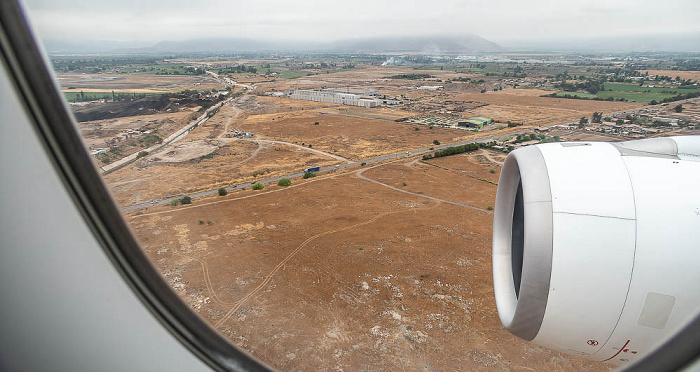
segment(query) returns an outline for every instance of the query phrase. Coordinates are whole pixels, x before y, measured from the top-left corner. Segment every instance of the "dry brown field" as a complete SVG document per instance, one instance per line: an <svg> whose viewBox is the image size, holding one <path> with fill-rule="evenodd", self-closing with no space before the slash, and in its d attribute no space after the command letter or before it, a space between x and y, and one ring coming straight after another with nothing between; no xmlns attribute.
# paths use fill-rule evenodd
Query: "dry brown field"
<svg viewBox="0 0 700 372"><path fill-rule="evenodd" d="M106 182L113 196L119 205L124 206L150 201L180 196L191 193L253 182L260 179L297 173L310 166L329 166L339 163L337 160L305 150L285 145L273 144L258 144L254 141L197 140L177 142L126 167L105 176ZM201 158L204 154L213 158Z"/></svg>
<svg viewBox="0 0 700 372"><path fill-rule="evenodd" d="M481 107L463 114L463 116L484 116L493 118L502 122L512 121L525 123L526 125L541 126L555 124L561 122L576 120L583 116L590 117L593 112L599 111L605 114L640 107L644 104L629 102L612 102L588 100L565 99L542 97L540 96L552 92L533 89L512 89L494 92L480 93L464 93L455 95L453 99L458 100L487 102L491 105Z"/></svg>
<svg viewBox="0 0 700 372"><path fill-rule="evenodd" d="M650 75L654 75L667 76L675 79L676 76L678 76L682 79L686 80L688 79L698 81L700 81L700 71L688 71L666 70L641 70L638 72L644 73L648 72Z"/></svg>
<svg viewBox="0 0 700 372"><path fill-rule="evenodd" d="M191 206L153 208L140 214L127 212L127 218L153 263L183 300L224 336L277 369L291 371L319 370L416 370L439 371L468 370L550 371L609 370L606 366L563 355L520 340L503 329L496 314L491 277L491 212L486 209L494 201L498 173L501 154L483 151L477 153L434 159L425 165L412 158L374 167L359 167L349 171L297 182L289 188L271 186L262 191L247 190L195 201Z"/></svg>
<svg viewBox="0 0 700 372"><path fill-rule="evenodd" d="M168 93L181 91L186 89L197 90L202 90L223 89L224 87L210 76L157 75L121 74L59 74L57 78L64 92L98 92L113 91L116 93Z"/></svg>
<svg viewBox="0 0 700 372"><path fill-rule="evenodd" d="M356 161L377 156L399 153L403 151L433 146L433 141L447 142L463 140L470 137L471 132L456 129L436 128L430 129L425 126L397 123L393 121L342 115L322 114L309 110L285 113L254 115L249 116L239 125L241 130L249 131L265 137L303 144Z"/></svg>

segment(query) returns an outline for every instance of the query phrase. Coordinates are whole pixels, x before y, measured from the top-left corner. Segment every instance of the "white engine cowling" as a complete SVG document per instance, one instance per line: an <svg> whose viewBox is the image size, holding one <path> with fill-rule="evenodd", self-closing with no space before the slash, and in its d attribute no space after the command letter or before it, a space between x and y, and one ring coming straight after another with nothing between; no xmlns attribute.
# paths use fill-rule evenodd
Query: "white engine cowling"
<svg viewBox="0 0 700 372"><path fill-rule="evenodd" d="M617 143L553 143L525 147L511 152L506 159L500 176L494 216L493 245L494 290L500 319L506 328L519 337L553 349L594 360L620 364L637 359L673 333L700 310L700 136L650 139Z"/></svg>

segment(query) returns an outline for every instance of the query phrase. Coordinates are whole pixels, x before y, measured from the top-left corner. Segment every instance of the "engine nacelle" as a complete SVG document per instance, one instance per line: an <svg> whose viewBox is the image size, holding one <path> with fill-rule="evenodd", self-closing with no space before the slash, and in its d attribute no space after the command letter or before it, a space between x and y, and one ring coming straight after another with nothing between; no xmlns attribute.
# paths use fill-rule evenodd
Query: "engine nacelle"
<svg viewBox="0 0 700 372"><path fill-rule="evenodd" d="M506 329L518 336L549 348L594 360L620 364L637 359L680 328L700 310L700 136L687 136L612 143L554 143L531 146L515 150L507 156L500 176L494 216L493 241L494 290L500 319Z"/></svg>

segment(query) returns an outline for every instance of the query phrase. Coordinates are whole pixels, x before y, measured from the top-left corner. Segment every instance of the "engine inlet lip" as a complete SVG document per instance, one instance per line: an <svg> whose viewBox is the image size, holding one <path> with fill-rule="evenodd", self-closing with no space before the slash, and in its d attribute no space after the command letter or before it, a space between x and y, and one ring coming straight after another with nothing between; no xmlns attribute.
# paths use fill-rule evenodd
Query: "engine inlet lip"
<svg viewBox="0 0 700 372"><path fill-rule="evenodd" d="M550 286L553 242L552 213L552 200L549 177L545 160L538 146L529 146L513 151L507 156L500 177L495 206L493 234L493 259L494 293L500 319L505 328L519 337L529 341L537 336L544 318ZM521 243L516 239L514 248L513 223L522 223ZM522 208L522 221L515 215L517 198ZM522 262L517 259L517 249L523 249ZM515 287L520 275L519 292ZM521 197L516 198L520 187L522 188ZM512 254L515 247L516 255ZM521 264L521 270L516 266Z"/></svg>

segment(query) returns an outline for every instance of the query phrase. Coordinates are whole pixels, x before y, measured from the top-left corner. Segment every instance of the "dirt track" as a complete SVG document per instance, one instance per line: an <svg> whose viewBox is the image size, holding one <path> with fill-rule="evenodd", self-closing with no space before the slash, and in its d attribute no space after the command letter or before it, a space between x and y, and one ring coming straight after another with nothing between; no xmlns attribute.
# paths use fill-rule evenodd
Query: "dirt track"
<svg viewBox="0 0 700 372"><path fill-rule="evenodd" d="M290 188L268 187L263 192L248 190L217 197L182 208L160 208L158 212L128 217L149 256L185 301L232 341L281 370L337 369L348 370L545 370L549 371L608 370L602 366L546 350L517 339L502 328L496 315L490 276L490 248L491 216L484 207L493 203L497 174L489 172L495 165L482 165L483 153L432 159L433 166L418 163L410 158L359 171L320 177L296 183Z"/></svg>

